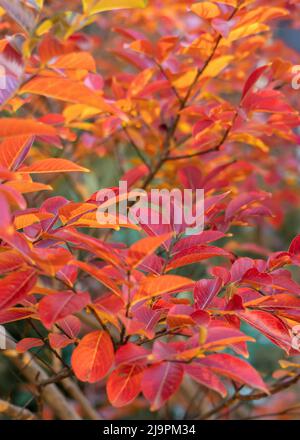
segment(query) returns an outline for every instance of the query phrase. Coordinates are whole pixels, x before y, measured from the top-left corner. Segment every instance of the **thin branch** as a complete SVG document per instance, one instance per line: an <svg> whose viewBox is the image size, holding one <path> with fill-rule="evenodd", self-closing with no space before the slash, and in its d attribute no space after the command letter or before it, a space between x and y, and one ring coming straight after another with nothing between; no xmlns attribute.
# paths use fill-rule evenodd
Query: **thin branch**
<svg viewBox="0 0 300 440"><path fill-rule="evenodd" d="M82 410L84 415L90 420L101 420L103 419L99 414L93 407L92 405L82 392L77 384L69 378L65 378L61 383L66 392L77 402L80 404Z"/></svg>
<svg viewBox="0 0 300 440"><path fill-rule="evenodd" d="M185 96L181 101L176 118L175 117L174 121L168 129L164 144L162 153L156 164L150 173L145 180L142 188L146 189L155 177L164 164L168 160L169 152L171 146L171 142L174 136L181 118L181 114L182 110L186 107L191 96L194 88L202 75L207 68L214 57L216 52L223 37L220 33L217 38L214 46L210 54L201 68L199 68L192 83L189 87ZM233 11L229 17L228 21L232 19L238 11L239 7L238 5Z"/></svg>
<svg viewBox="0 0 300 440"><path fill-rule="evenodd" d="M132 138L132 137L128 131L125 127L123 127L123 131L124 131L128 139L136 153L140 159L146 166L150 172L152 168L150 163L149 163L147 159L141 151L140 149Z"/></svg>
<svg viewBox="0 0 300 440"><path fill-rule="evenodd" d="M172 90L174 94L178 100L181 106L183 100L180 96L176 88L172 85L170 80L162 65L160 63L155 60L154 61L155 65L157 66L162 74L169 83L170 83L171 87Z"/></svg>
<svg viewBox="0 0 300 440"><path fill-rule="evenodd" d="M259 419L267 417L275 417L291 414L289 415L295 414L293 415L299 414L300 410L300 405L296 405L294 406L278 412L268 413L258 415L254 416L246 417L248 418L244 420L252 420Z"/></svg>
<svg viewBox="0 0 300 440"><path fill-rule="evenodd" d="M16 350L16 344L11 336L8 334L6 339L7 345L7 350L2 353L7 356L15 366L19 369L29 382L38 387L40 381L46 381L50 378L44 370L43 370L29 353L21 355ZM55 384L48 384L50 385L41 388L41 394L45 401L52 409L58 418L65 420L80 420L80 417Z"/></svg>
<svg viewBox="0 0 300 440"><path fill-rule="evenodd" d="M225 132L218 144L208 150L200 151L189 154L177 156L169 156L164 160L167 161L173 161L185 159L189 159L194 157L204 155L209 153L214 152L219 150L226 140L231 130L233 124L225 131ZM234 123L236 116L235 117L232 123Z"/></svg>
<svg viewBox="0 0 300 440"><path fill-rule="evenodd" d="M257 392L246 395L241 395L239 390L235 393L228 399L222 402L215 408L214 408L198 418L201 420L208 419L213 416L221 412L225 409L227 409L232 405L238 401L245 402L253 401L263 399L276 394L288 388L297 383L300 379L300 373L292 378L277 383L271 387L268 394L264 392Z"/></svg>
<svg viewBox="0 0 300 440"><path fill-rule="evenodd" d="M59 372L55 375L47 379L40 382L39 382L38 386L40 387L44 387L53 383L57 383L73 374L72 373L72 371L69 370L71 369L66 369L66 368Z"/></svg>
<svg viewBox="0 0 300 440"><path fill-rule="evenodd" d="M14 405L7 401L0 399L0 414L3 414L14 420L33 420L37 419L36 415L27 409Z"/></svg>

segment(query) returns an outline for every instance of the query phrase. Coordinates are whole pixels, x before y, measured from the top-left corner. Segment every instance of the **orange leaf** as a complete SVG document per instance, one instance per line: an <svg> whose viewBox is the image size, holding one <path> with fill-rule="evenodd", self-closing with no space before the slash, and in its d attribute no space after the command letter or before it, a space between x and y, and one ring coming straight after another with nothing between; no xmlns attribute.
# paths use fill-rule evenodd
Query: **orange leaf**
<svg viewBox="0 0 300 440"><path fill-rule="evenodd" d="M0 166L7 169L11 169L17 167L21 163L17 163L23 161L27 154L29 150L33 140L32 136L13 136L4 140L0 145Z"/></svg>
<svg viewBox="0 0 300 440"><path fill-rule="evenodd" d="M120 297L121 296L121 292L120 290L114 281L113 281L100 269L84 262L78 261L73 261L72 264L73 264L92 276L118 296Z"/></svg>
<svg viewBox="0 0 300 440"><path fill-rule="evenodd" d="M177 291L182 291L190 289L194 285L194 281L188 278L176 275L163 275L159 277L152 276L145 278L141 284L140 290L137 293L134 298L134 302L137 302L144 298L149 298L161 295L167 293Z"/></svg>
<svg viewBox="0 0 300 440"><path fill-rule="evenodd" d="M111 106L105 102L101 95L91 90L83 84L66 78L48 77L36 77L30 81L24 86L21 88L20 93L29 93L36 94L60 100L68 102L84 104L101 110L105 112L113 113L114 112Z"/></svg>
<svg viewBox="0 0 300 440"><path fill-rule="evenodd" d="M29 180L28 181L20 180L11 180L13 181L6 182L5 185L14 189L22 194L24 194L41 191L46 191L44 190L51 191L53 188L49 185L44 184L37 182L33 182Z"/></svg>
<svg viewBox="0 0 300 440"><path fill-rule="evenodd" d="M108 333L103 331L96 331L85 335L74 351L71 360L72 367L75 374L81 381L93 383L101 380L109 371L114 361L114 351L112 341Z"/></svg>
<svg viewBox="0 0 300 440"><path fill-rule="evenodd" d="M31 165L22 167L19 171L22 173L35 174L55 173L66 172L89 172L89 170L74 163L66 159L56 158L48 158L50 159L45 159L37 161Z"/></svg>
<svg viewBox="0 0 300 440"><path fill-rule="evenodd" d="M115 407L120 407L131 404L141 391L141 381L143 368L135 363L131 365L122 365L117 368L110 376L107 383L107 392L108 398L111 404Z"/></svg>
<svg viewBox="0 0 300 440"><path fill-rule="evenodd" d="M73 52L61 56L52 63L51 62L50 66L57 69L85 69L89 71L96 71L96 64L94 59L89 52Z"/></svg>
<svg viewBox="0 0 300 440"><path fill-rule="evenodd" d="M53 214L45 212L37 212L33 213L22 213L19 215L15 217L14 222L16 229L22 229L26 227L30 226L43 220L45 220L53 217Z"/></svg>
<svg viewBox="0 0 300 440"><path fill-rule="evenodd" d="M1 118L0 131L0 137L6 137L24 135L33 135L50 136L54 136L57 134L55 128L51 126L37 121L32 119L27 119L5 118Z"/></svg>
<svg viewBox="0 0 300 440"><path fill-rule="evenodd" d="M191 6L191 10L202 18L207 19L212 19L217 17L222 14L219 8L216 4L215 4L209 1L205 1L200 3L196 3Z"/></svg>
<svg viewBox="0 0 300 440"><path fill-rule="evenodd" d="M153 254L157 248L159 248L166 240L171 239L172 233L168 233L163 235L154 237L147 237L140 240L132 245L129 250L127 259L128 265L134 268L140 264L146 257Z"/></svg>

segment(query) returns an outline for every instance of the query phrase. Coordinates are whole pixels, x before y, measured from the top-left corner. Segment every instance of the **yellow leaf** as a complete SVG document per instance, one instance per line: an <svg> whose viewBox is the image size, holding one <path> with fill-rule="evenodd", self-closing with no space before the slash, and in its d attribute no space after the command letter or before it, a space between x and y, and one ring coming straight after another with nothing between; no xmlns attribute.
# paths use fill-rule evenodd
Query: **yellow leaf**
<svg viewBox="0 0 300 440"><path fill-rule="evenodd" d="M240 26L243 26L247 24L254 23L263 23L269 20L280 17L288 15L289 13L286 9L282 8L275 7L271 7L266 5L249 11L242 17L239 23Z"/></svg>
<svg viewBox="0 0 300 440"><path fill-rule="evenodd" d="M41 36L46 33L52 28L53 24L52 20L48 19L44 21L43 21L40 26L36 29L36 34L37 36Z"/></svg>
<svg viewBox="0 0 300 440"><path fill-rule="evenodd" d="M64 225L69 221L76 218L85 213L95 211L97 207L93 204L89 203L75 203L70 202L59 209L59 217L63 224Z"/></svg>
<svg viewBox="0 0 300 440"><path fill-rule="evenodd" d="M288 367L296 368L300 368L300 364L292 362L285 360L279 360L279 365L280 363L281 368L290 368Z"/></svg>
<svg viewBox="0 0 300 440"><path fill-rule="evenodd" d="M245 143L255 147L266 153L269 151L269 147L260 139L250 134L246 133L233 133L230 137L230 139L239 142Z"/></svg>
<svg viewBox="0 0 300 440"><path fill-rule="evenodd" d="M206 341L207 339L208 331L206 327L200 325L199 330L199 341L198 339L199 345L203 345Z"/></svg>
<svg viewBox="0 0 300 440"><path fill-rule="evenodd" d="M218 17L221 13L219 7L215 4L209 1L205 1L203 2L194 4L191 6L191 10L202 18L207 19L212 19Z"/></svg>
<svg viewBox="0 0 300 440"><path fill-rule="evenodd" d="M185 47L182 48L182 53L185 54L195 55L200 57L202 58L206 58L210 55L213 50L215 43L213 36L208 33L203 34L194 40L193 41L189 46Z"/></svg>
<svg viewBox="0 0 300 440"><path fill-rule="evenodd" d="M82 2L83 6L83 10L86 14L90 15L106 11L114 10L118 9L139 8L143 8L147 6L148 1L146 0L89 0L83 0Z"/></svg>
<svg viewBox="0 0 300 440"><path fill-rule="evenodd" d="M175 88L183 88L190 87L193 83L196 77L198 71L197 68L194 68L190 70L181 75L171 82Z"/></svg>
<svg viewBox="0 0 300 440"><path fill-rule="evenodd" d="M87 119L100 113L102 112L98 109L94 107L90 107L85 105L86 104L75 104L69 106L64 109L63 114L66 120L66 124L72 122L70 121Z"/></svg>
<svg viewBox="0 0 300 440"><path fill-rule="evenodd" d="M259 23L255 22L257 23L252 23L244 25L232 30L229 35L226 39L226 41L230 43L238 39L244 38L258 33L264 32L269 30L269 26L265 25L266 24Z"/></svg>
<svg viewBox="0 0 300 440"><path fill-rule="evenodd" d="M16 229L22 229L31 225L39 222L53 217L53 214L44 212L38 212L34 213L29 213L21 214L15 217L14 222Z"/></svg>
<svg viewBox="0 0 300 440"><path fill-rule="evenodd" d="M219 57L212 60L204 71L203 73L203 77L214 77L218 75L225 67L227 67L230 62L234 57L231 55L225 55L220 57Z"/></svg>
<svg viewBox="0 0 300 440"><path fill-rule="evenodd" d="M130 96L135 96L142 92L146 86L149 82L153 75L153 69L149 68L143 71L137 75L135 79L132 82L130 86L129 92Z"/></svg>

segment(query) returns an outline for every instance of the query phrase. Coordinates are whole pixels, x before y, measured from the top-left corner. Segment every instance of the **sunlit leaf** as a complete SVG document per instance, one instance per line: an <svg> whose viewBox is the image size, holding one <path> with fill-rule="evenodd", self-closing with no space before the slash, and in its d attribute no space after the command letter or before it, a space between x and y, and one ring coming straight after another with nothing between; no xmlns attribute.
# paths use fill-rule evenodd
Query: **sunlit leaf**
<svg viewBox="0 0 300 440"><path fill-rule="evenodd" d="M101 12L120 9L137 8L143 8L147 6L148 0L82 0L84 12L89 15L94 14Z"/></svg>

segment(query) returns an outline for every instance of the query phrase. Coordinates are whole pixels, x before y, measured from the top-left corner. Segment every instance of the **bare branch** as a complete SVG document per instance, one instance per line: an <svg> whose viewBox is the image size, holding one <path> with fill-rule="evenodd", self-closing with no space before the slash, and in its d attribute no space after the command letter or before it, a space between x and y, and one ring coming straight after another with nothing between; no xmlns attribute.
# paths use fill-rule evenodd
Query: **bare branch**
<svg viewBox="0 0 300 440"><path fill-rule="evenodd" d="M31 355L27 353L25 354L19 354L16 350L16 344L11 336L7 334L7 350L3 352L21 372L25 376L28 381L37 386L41 382L49 380L49 377L46 372L42 369ZM80 420L80 417L55 384L50 384L47 386L41 388L41 393L46 402L52 409L58 418L65 420Z"/></svg>
<svg viewBox="0 0 300 440"><path fill-rule="evenodd" d="M37 419L36 415L27 409L14 405L7 401L0 399L0 414L3 414L14 420L33 420Z"/></svg>

